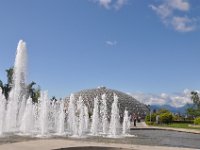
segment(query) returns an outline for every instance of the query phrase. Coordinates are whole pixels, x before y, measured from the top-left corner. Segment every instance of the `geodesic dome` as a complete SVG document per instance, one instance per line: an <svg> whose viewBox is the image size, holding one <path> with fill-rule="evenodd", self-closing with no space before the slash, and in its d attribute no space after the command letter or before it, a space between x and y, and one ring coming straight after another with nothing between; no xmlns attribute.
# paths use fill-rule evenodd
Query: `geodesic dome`
<svg viewBox="0 0 200 150"><path fill-rule="evenodd" d="M123 114L124 110L127 109L130 115L131 114L135 113L137 115L141 116L145 116L149 111L148 107L145 104L141 103L131 96L125 93L116 90L105 88L107 87L100 87L96 88L90 89L85 89L78 92L74 93L75 99L77 102L79 98L79 96L82 96L84 102L88 108L89 112L92 113L94 104L94 98L97 97L98 97L99 101L100 104L102 99L101 95L106 94L107 106L108 110L108 114L110 114L112 105L114 98L113 99L114 92L118 97L118 103L119 111L120 115ZM66 98L67 102L69 100L69 96Z"/></svg>

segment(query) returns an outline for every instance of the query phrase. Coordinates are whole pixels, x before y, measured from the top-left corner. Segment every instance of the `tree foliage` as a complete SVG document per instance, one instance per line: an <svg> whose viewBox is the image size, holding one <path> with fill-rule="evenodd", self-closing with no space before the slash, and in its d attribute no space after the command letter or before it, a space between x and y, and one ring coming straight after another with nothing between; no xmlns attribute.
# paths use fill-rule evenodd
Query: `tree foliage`
<svg viewBox="0 0 200 150"><path fill-rule="evenodd" d="M2 90L2 94L3 92L3 87L4 89L3 83L0 79L0 87Z"/></svg>
<svg viewBox="0 0 200 150"><path fill-rule="evenodd" d="M2 81L0 81L0 87L2 88L2 92L4 95L6 99L8 99L10 90L11 90L13 82L13 78L12 80L13 76L13 67L12 67L8 69L6 69L7 81L6 85L5 83L4 85Z"/></svg>
<svg viewBox="0 0 200 150"><path fill-rule="evenodd" d="M192 116L195 117L200 116L200 98L198 94L198 92L194 91L192 91L191 94L191 99L193 102L193 106L187 109L187 113Z"/></svg>
<svg viewBox="0 0 200 150"><path fill-rule="evenodd" d="M27 88L28 96L30 96L32 99L33 103L37 103L40 96L40 87L39 86L37 87L33 87L37 84L33 81L29 84L28 84Z"/></svg>
<svg viewBox="0 0 200 150"><path fill-rule="evenodd" d="M160 114L160 122L163 123L167 124L172 123L173 119L173 117L172 113L168 112L167 112Z"/></svg>
<svg viewBox="0 0 200 150"><path fill-rule="evenodd" d="M7 81L7 82L8 83L4 84L3 83L0 79L0 87L2 88L2 92L7 100L8 100L9 96L9 94L13 85L13 78L14 68L12 67L8 69L6 69ZM38 101L39 96L40 98L40 88L38 85L36 88L36 84L33 80L30 84L24 86L26 87L24 87L27 91L27 97L29 97L29 95L32 99L33 103L37 103Z"/></svg>
<svg viewBox="0 0 200 150"><path fill-rule="evenodd" d="M172 122L173 120L173 116L171 112L169 110L165 109L161 109L159 110L157 111L159 112L155 112L151 114L148 114L145 118L145 122L148 124L156 124L156 117L159 116L159 122L162 123L167 124Z"/></svg>
<svg viewBox="0 0 200 150"><path fill-rule="evenodd" d="M197 109L200 109L200 99L198 93L199 92L193 91L191 93L191 98L193 102Z"/></svg>
<svg viewBox="0 0 200 150"><path fill-rule="evenodd" d="M196 125L200 125L200 117L197 117L194 121L195 126Z"/></svg>
<svg viewBox="0 0 200 150"><path fill-rule="evenodd" d="M14 68L12 67L8 68L10 69L6 69L7 79L7 85L8 83L10 87L13 83L13 78Z"/></svg>
<svg viewBox="0 0 200 150"><path fill-rule="evenodd" d="M200 109L197 109L193 107L191 107L187 109L187 113L192 116L195 117L200 116Z"/></svg>

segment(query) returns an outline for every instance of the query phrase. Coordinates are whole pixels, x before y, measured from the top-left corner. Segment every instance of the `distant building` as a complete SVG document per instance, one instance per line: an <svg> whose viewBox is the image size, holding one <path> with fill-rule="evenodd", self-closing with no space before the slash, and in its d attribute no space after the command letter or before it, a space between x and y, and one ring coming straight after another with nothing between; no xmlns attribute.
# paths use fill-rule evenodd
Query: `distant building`
<svg viewBox="0 0 200 150"><path fill-rule="evenodd" d="M105 88L107 87L97 87L99 88L81 90L81 91L74 93L75 99L78 100L79 96L82 96L83 99L85 104L86 104L90 113L92 113L93 109L94 101L95 96L96 98L97 96L100 102L102 100L101 97L103 94L106 94L108 113L109 114L110 114L112 105L114 98L113 99L114 92L119 98L118 100L119 112L121 116L124 112L125 108L128 110L129 114L134 114L143 117L141 116L145 116L149 111L148 107L145 104L141 103L131 96L125 93L116 90L110 89ZM67 97L66 100L69 101L69 97Z"/></svg>

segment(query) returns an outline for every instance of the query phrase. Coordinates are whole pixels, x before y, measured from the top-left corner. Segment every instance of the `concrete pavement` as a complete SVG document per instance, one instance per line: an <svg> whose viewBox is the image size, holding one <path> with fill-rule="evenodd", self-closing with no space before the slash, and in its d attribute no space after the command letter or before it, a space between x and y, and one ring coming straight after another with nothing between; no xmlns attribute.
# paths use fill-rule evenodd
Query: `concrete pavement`
<svg viewBox="0 0 200 150"><path fill-rule="evenodd" d="M95 142L79 140L67 139L35 139L37 140L26 141L13 143L9 143L0 145L0 150L46 150L50 150L63 148L78 147L94 146L95 147L114 147L119 149L120 148L123 150L129 149L136 150L196 150L198 149L190 148L171 147L161 146L139 145L135 144L130 144L111 143L113 142L109 143L107 142L105 143L101 141ZM188 132L193 133L200 134L200 131L196 130L189 129L169 128L160 127L148 126L144 123L146 122L144 122L137 123L137 125L135 128L132 123L131 125L131 129L136 130L170 130L184 132Z"/></svg>
<svg viewBox="0 0 200 150"><path fill-rule="evenodd" d="M87 142L82 141L64 140L57 139L53 139L47 140L43 139L41 140L37 140L25 142L21 142L9 144L0 145L0 150L50 150L63 148L78 147L94 146L97 147L110 147L120 148L126 150L126 149L137 150L197 150L199 149L184 148L172 147L154 146L133 145L131 144L123 144L105 143Z"/></svg>
<svg viewBox="0 0 200 150"><path fill-rule="evenodd" d="M131 130L164 130L173 131L184 132L189 133L200 134L200 130L191 129L177 128L166 127L154 126L149 126L145 124L147 123L143 122L139 122L141 123L137 123L135 128L132 122L131 125Z"/></svg>

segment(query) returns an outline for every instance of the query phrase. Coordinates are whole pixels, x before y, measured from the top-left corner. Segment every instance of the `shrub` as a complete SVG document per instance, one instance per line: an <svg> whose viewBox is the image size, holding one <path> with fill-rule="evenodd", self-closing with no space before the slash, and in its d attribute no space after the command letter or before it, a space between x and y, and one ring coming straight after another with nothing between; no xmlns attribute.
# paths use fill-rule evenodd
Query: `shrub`
<svg viewBox="0 0 200 150"><path fill-rule="evenodd" d="M200 125L200 117L196 117L198 118L194 119L194 124L199 125Z"/></svg>
<svg viewBox="0 0 200 150"><path fill-rule="evenodd" d="M148 125L156 125L156 123L154 122L146 121L145 123Z"/></svg>
<svg viewBox="0 0 200 150"><path fill-rule="evenodd" d="M173 121L183 121L184 119L182 116L178 115L174 115L173 117Z"/></svg>
<svg viewBox="0 0 200 150"><path fill-rule="evenodd" d="M151 116L151 122L155 122L156 120L156 113L152 113ZM149 115L146 115L145 120L146 124L148 122L150 122L150 114L148 114Z"/></svg>
<svg viewBox="0 0 200 150"><path fill-rule="evenodd" d="M169 112L164 113L160 114L160 121L161 123L165 123L168 124L172 122L173 118L172 114Z"/></svg>
<svg viewBox="0 0 200 150"><path fill-rule="evenodd" d="M194 120L189 120L183 121L185 120L178 121L174 121L173 119L172 123L182 123L193 124L194 122Z"/></svg>

